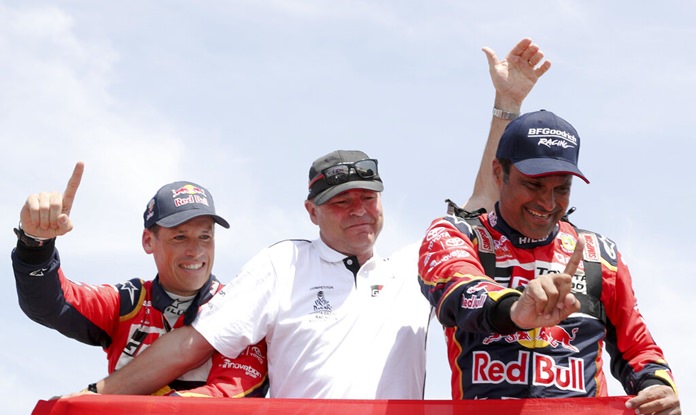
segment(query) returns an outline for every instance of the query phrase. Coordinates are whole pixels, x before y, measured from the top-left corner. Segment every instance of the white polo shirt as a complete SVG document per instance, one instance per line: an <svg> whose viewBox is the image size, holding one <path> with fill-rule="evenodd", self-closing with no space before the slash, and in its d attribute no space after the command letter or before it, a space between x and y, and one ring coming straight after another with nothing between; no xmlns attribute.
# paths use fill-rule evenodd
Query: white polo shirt
<svg viewBox="0 0 696 415"><path fill-rule="evenodd" d="M247 263L233 280L209 302L202 307L193 326L222 354L235 358L247 346L256 343L265 337L267 341L271 397L294 398L361 399L422 399L425 379L426 335L432 311L417 282L417 257L415 252L397 260L381 259L375 256L362 265L355 276L349 268L351 260L320 241L287 240L264 249Z"/></svg>

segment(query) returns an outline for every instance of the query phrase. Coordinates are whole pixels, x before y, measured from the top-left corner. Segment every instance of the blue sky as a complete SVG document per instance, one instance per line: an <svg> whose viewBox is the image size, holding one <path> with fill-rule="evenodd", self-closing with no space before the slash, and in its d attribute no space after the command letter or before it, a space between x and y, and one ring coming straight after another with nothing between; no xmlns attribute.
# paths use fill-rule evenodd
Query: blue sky
<svg viewBox="0 0 696 415"><path fill-rule="evenodd" d="M688 283L694 279L693 221L680 215L695 208L696 194L689 165L694 149L691 124L696 80L694 5L684 0L653 3L589 1L348 1L344 0L119 2L3 0L0 7L0 150L4 156L0 172L7 195L0 200L4 278L0 309L6 317L6 336L0 351L0 396L6 414L27 414L39 399L77 390L106 374L104 352L65 338L26 319L17 305L9 258L20 207L30 192L63 189L76 160L84 160L87 167L72 215L76 230L57 241L66 272L72 279L92 283L118 283L134 276L154 277L154 263L140 248L144 205L161 184L178 180L197 181L213 191L219 211L233 224L230 230L218 229L215 273L226 281L258 249L282 238L312 238L318 233L303 210L308 168L314 158L335 149L360 149L379 159L386 188L383 194L386 223L377 248L384 256L421 238L431 219L445 212L444 198L462 201L469 195L490 121L493 93L481 47L490 45L502 58L521 37L532 37L554 64L525 102L524 110L549 109L573 123L583 140L580 165L592 184L576 181L570 203L578 208L571 218L577 225L603 233L616 241L632 271L640 308L675 372L685 411L696 406L688 392L696 383L696 367L688 348L696 336L687 332ZM429 353L427 398L447 399L449 375L442 344L435 329ZM623 393L615 382L609 391Z"/></svg>

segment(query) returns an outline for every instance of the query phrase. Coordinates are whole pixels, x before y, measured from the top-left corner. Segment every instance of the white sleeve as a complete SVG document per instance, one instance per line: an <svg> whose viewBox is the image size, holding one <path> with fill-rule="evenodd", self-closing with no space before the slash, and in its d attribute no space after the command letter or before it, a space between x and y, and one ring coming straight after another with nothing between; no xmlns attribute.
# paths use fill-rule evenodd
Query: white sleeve
<svg viewBox="0 0 696 415"><path fill-rule="evenodd" d="M277 280L276 273L267 247L249 261L233 279L206 304L202 305L196 319L192 325L217 351L226 356L234 358L238 356L246 347L257 343L266 336L270 324L274 321L277 310L277 301L275 297Z"/></svg>

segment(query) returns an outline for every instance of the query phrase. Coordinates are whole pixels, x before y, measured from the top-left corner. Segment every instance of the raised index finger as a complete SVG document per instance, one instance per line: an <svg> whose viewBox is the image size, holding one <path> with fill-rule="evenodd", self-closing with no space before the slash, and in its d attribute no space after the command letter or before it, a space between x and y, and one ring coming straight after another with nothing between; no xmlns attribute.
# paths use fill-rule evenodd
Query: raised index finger
<svg viewBox="0 0 696 415"><path fill-rule="evenodd" d="M84 170L84 163L79 160L76 164L70 179L69 180L64 193L63 192L62 213L69 215L72 207L73 202L75 198L76 193L79 187Z"/></svg>
<svg viewBox="0 0 696 415"><path fill-rule="evenodd" d="M575 249L569 261L564 270L564 273L573 276L577 270L578 267L583 258L583 252L585 244L583 238L578 238Z"/></svg>

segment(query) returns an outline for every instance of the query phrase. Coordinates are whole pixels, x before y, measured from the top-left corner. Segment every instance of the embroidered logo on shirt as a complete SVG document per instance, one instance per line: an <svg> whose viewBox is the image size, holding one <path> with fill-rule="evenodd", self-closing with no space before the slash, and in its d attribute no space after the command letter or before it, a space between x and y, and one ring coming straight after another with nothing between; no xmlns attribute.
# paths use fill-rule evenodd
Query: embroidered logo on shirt
<svg viewBox="0 0 696 415"><path fill-rule="evenodd" d="M380 293L384 286L385 285L372 285L371 288L371 297L375 297L379 296Z"/></svg>
<svg viewBox="0 0 696 415"><path fill-rule="evenodd" d="M318 291L317 296L317 298L314 303L314 311L316 312L325 311L330 313L332 309L331 305L324 295L324 291Z"/></svg>
<svg viewBox="0 0 696 415"><path fill-rule="evenodd" d="M318 286L310 288L310 292L313 292L316 296L312 305L312 311L309 313L313 320L325 320L333 317L335 318L333 307L326 295L327 293L331 294L334 288L333 286Z"/></svg>

